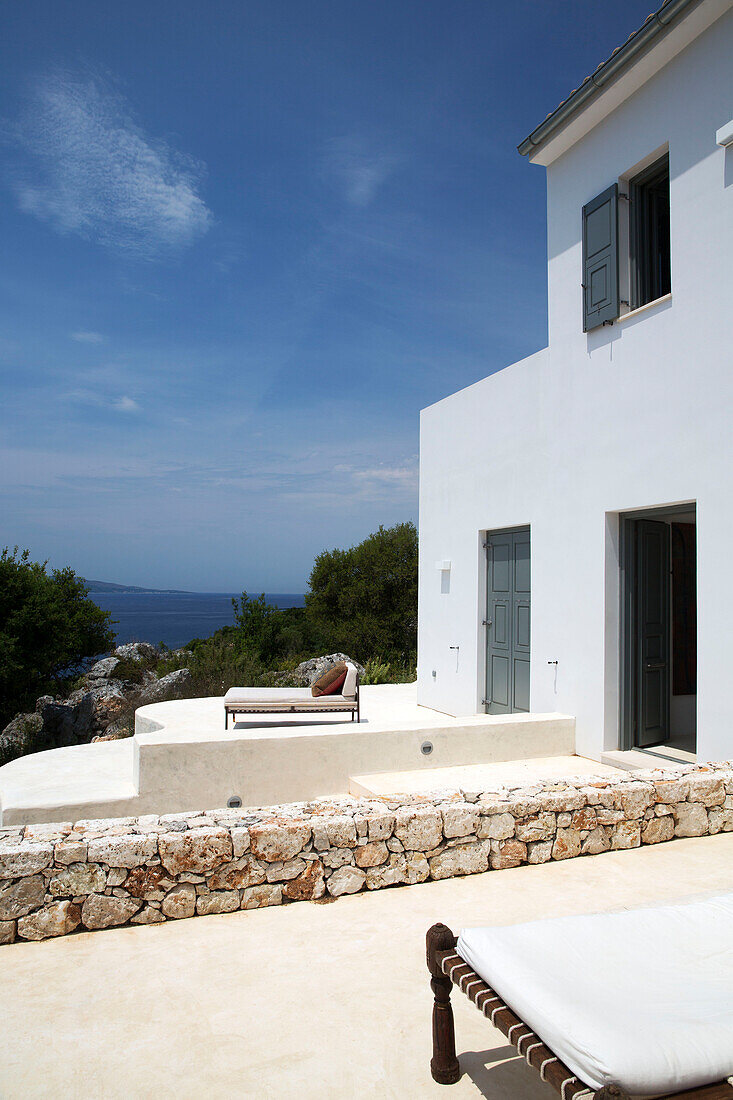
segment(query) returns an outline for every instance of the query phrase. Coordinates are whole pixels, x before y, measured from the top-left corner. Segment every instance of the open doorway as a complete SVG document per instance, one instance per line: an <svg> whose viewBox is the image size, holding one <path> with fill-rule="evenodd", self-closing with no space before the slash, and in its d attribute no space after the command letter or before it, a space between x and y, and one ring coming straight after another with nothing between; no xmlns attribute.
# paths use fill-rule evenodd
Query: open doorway
<svg viewBox="0 0 733 1100"><path fill-rule="evenodd" d="M684 759L696 753L697 673L697 605L696 508L693 504L631 513L621 516L623 626L621 642L623 679L621 730L621 747L650 750Z"/></svg>

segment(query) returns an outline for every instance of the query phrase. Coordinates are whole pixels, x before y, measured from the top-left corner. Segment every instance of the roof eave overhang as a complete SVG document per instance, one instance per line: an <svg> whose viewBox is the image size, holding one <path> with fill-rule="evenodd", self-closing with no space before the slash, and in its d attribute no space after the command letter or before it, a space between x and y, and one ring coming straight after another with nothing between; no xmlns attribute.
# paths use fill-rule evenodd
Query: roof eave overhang
<svg viewBox="0 0 733 1100"><path fill-rule="evenodd" d="M670 59L733 5L733 0L667 0L660 9L621 47L604 63L518 146L519 153L538 163L549 164L657 71ZM640 64L644 59L651 60L650 55L663 41L671 48L659 51L658 65Z"/></svg>

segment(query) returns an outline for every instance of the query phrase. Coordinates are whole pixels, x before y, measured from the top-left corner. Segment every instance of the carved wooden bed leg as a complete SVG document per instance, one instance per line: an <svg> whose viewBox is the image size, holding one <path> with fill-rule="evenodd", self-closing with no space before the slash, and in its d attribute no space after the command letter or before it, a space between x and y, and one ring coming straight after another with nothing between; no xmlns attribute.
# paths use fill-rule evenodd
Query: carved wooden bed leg
<svg viewBox="0 0 733 1100"><path fill-rule="evenodd" d="M441 970L437 956L438 952L450 951L455 948L456 938L448 927L442 924L436 924L429 929L426 937L427 963L431 976L431 988L434 994L434 1002L432 1020L433 1054L430 1065L432 1078L437 1082L443 1084L456 1083L461 1075L455 1049L454 1022L450 998L452 982Z"/></svg>

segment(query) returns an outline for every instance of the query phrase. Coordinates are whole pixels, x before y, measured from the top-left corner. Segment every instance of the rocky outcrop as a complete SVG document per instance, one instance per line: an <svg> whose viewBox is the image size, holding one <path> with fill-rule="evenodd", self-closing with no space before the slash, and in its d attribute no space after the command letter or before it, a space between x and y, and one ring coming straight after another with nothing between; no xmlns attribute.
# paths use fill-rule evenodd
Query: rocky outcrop
<svg viewBox="0 0 733 1100"><path fill-rule="evenodd" d="M360 675L364 675L365 667L344 653L339 652L313 658L299 664L292 673L285 674L292 685L306 687L310 686L326 672L330 667L342 661L353 664L357 669Z"/></svg>
<svg viewBox="0 0 733 1100"><path fill-rule="evenodd" d="M405 796L383 801L344 798L257 809L221 810L0 828L0 944L131 924L145 924L340 896L464 875L557 861L733 830L733 762L622 774L619 778L580 776L535 786L478 792L452 790L428 796Z"/></svg>
<svg viewBox="0 0 733 1100"><path fill-rule="evenodd" d="M0 764L31 752L130 736L134 729L134 712L137 707L150 703L181 698L186 695L191 678L190 669L182 667L159 678L148 666L161 657L159 651L149 643L135 642L118 646L112 654L97 661L82 677L79 687L64 699L46 695L37 700L34 713L17 715L0 734Z"/></svg>

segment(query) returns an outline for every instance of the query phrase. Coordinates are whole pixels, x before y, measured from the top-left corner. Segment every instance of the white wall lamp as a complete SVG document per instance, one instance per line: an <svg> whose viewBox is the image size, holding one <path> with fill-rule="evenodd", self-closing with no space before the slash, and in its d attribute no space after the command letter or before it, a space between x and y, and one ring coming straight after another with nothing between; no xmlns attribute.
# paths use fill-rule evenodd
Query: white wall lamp
<svg viewBox="0 0 733 1100"><path fill-rule="evenodd" d="M716 131L716 143L720 146L725 147L729 147L733 146L733 118L729 122Z"/></svg>
<svg viewBox="0 0 733 1100"><path fill-rule="evenodd" d="M435 563L436 568L440 573L440 588L441 594L447 594L450 592L451 560L440 560Z"/></svg>

